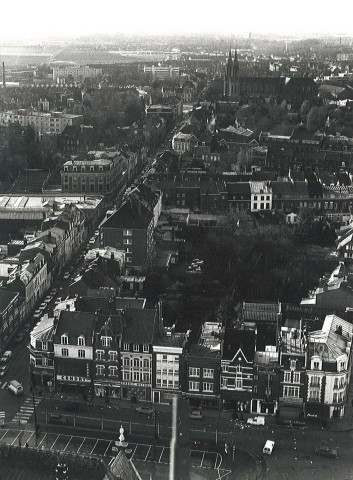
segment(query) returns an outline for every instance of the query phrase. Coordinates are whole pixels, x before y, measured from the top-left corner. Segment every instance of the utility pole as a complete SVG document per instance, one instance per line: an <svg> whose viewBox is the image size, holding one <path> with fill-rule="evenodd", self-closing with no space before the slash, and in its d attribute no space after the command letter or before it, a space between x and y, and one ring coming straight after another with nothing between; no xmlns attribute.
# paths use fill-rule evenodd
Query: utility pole
<svg viewBox="0 0 353 480"><path fill-rule="evenodd" d="M36 441L37 443L38 430L39 430L37 422L36 404L35 403L34 389L32 389L32 399L34 411L34 415L35 429Z"/></svg>

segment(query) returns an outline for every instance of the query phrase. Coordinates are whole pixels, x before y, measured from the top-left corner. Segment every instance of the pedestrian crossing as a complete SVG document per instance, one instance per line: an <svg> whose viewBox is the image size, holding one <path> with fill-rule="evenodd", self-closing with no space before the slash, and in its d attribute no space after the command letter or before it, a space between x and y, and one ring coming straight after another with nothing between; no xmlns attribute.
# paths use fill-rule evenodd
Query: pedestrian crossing
<svg viewBox="0 0 353 480"><path fill-rule="evenodd" d="M16 414L12 420L12 422L16 422L20 424L26 424L34 412L33 400L32 397L27 397L24 402L21 406L20 410ZM36 407L36 409L40 402L41 402L41 398L35 398L34 401Z"/></svg>

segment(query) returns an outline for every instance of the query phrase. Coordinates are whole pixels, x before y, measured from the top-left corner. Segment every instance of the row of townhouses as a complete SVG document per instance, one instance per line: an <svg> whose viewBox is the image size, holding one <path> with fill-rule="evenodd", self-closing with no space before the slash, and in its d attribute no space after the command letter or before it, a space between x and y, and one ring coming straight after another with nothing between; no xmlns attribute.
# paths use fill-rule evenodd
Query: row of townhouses
<svg viewBox="0 0 353 480"><path fill-rule="evenodd" d="M46 314L32 332L30 344L30 369L34 383L46 386L51 381L57 390L105 397L146 401L156 403L170 403L174 395L181 395L189 399L190 404L218 408L231 408L238 412L272 415L298 421L312 417L324 419L343 416L347 399L351 367L353 325L335 315L327 315L319 329L308 330L308 324L301 319L282 318L281 306L274 304L244 304L242 311L243 328L229 328L225 331L219 323L205 323L198 343L190 342L190 333L177 333L171 328L164 328L160 304L154 309L136 308L130 298L130 308L119 308L119 298L113 298L114 307L108 311L80 308L77 298L74 306L65 303L50 319Z"/></svg>

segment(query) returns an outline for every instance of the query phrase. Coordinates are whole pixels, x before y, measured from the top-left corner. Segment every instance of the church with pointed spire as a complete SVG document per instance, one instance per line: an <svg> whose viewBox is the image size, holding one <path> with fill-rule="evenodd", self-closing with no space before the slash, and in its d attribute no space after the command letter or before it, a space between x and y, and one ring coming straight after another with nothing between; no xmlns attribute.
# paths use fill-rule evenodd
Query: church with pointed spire
<svg viewBox="0 0 353 480"><path fill-rule="evenodd" d="M226 65L226 71L224 79L223 95L226 99L235 101L239 101L239 66L236 49L235 48L234 59L232 57L232 52L230 47L228 59Z"/></svg>

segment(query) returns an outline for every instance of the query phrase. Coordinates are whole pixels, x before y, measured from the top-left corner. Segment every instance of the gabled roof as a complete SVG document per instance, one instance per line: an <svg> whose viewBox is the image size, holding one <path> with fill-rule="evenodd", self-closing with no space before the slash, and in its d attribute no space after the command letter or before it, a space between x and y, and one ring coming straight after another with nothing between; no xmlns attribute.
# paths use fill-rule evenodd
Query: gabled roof
<svg viewBox="0 0 353 480"><path fill-rule="evenodd" d="M132 202L126 201L123 205L104 222L101 226L103 228L117 228L146 229L150 224L153 219L153 215L149 212L147 208L142 205L138 207L133 207Z"/></svg>
<svg viewBox="0 0 353 480"><path fill-rule="evenodd" d="M223 357L224 360L232 360L237 353L241 350L248 363L254 361L255 349L255 332L252 330L245 330L227 329L224 336Z"/></svg>
<svg viewBox="0 0 353 480"><path fill-rule="evenodd" d="M108 476L109 480L142 480L142 479L132 461L127 459L123 451L119 451L117 455L109 466L109 472Z"/></svg>
<svg viewBox="0 0 353 480"><path fill-rule="evenodd" d="M347 354L346 349L348 345L348 342L351 342L353 331L353 325L335 315L328 315L325 319L322 329L314 332L309 333L309 350L311 356L317 355L325 361L334 362L342 355Z"/></svg>
<svg viewBox="0 0 353 480"><path fill-rule="evenodd" d="M54 339L54 343L60 343L60 338L62 334L67 334L69 338L69 344L77 344L77 338L82 334L86 340L86 346L92 346L92 340L95 324L97 319L97 315L93 313L86 313L62 310L60 313Z"/></svg>
<svg viewBox="0 0 353 480"><path fill-rule="evenodd" d="M227 182L227 186L228 194L235 195L243 194L244 195L249 195L249 200L251 191L250 188L250 183L248 182Z"/></svg>

